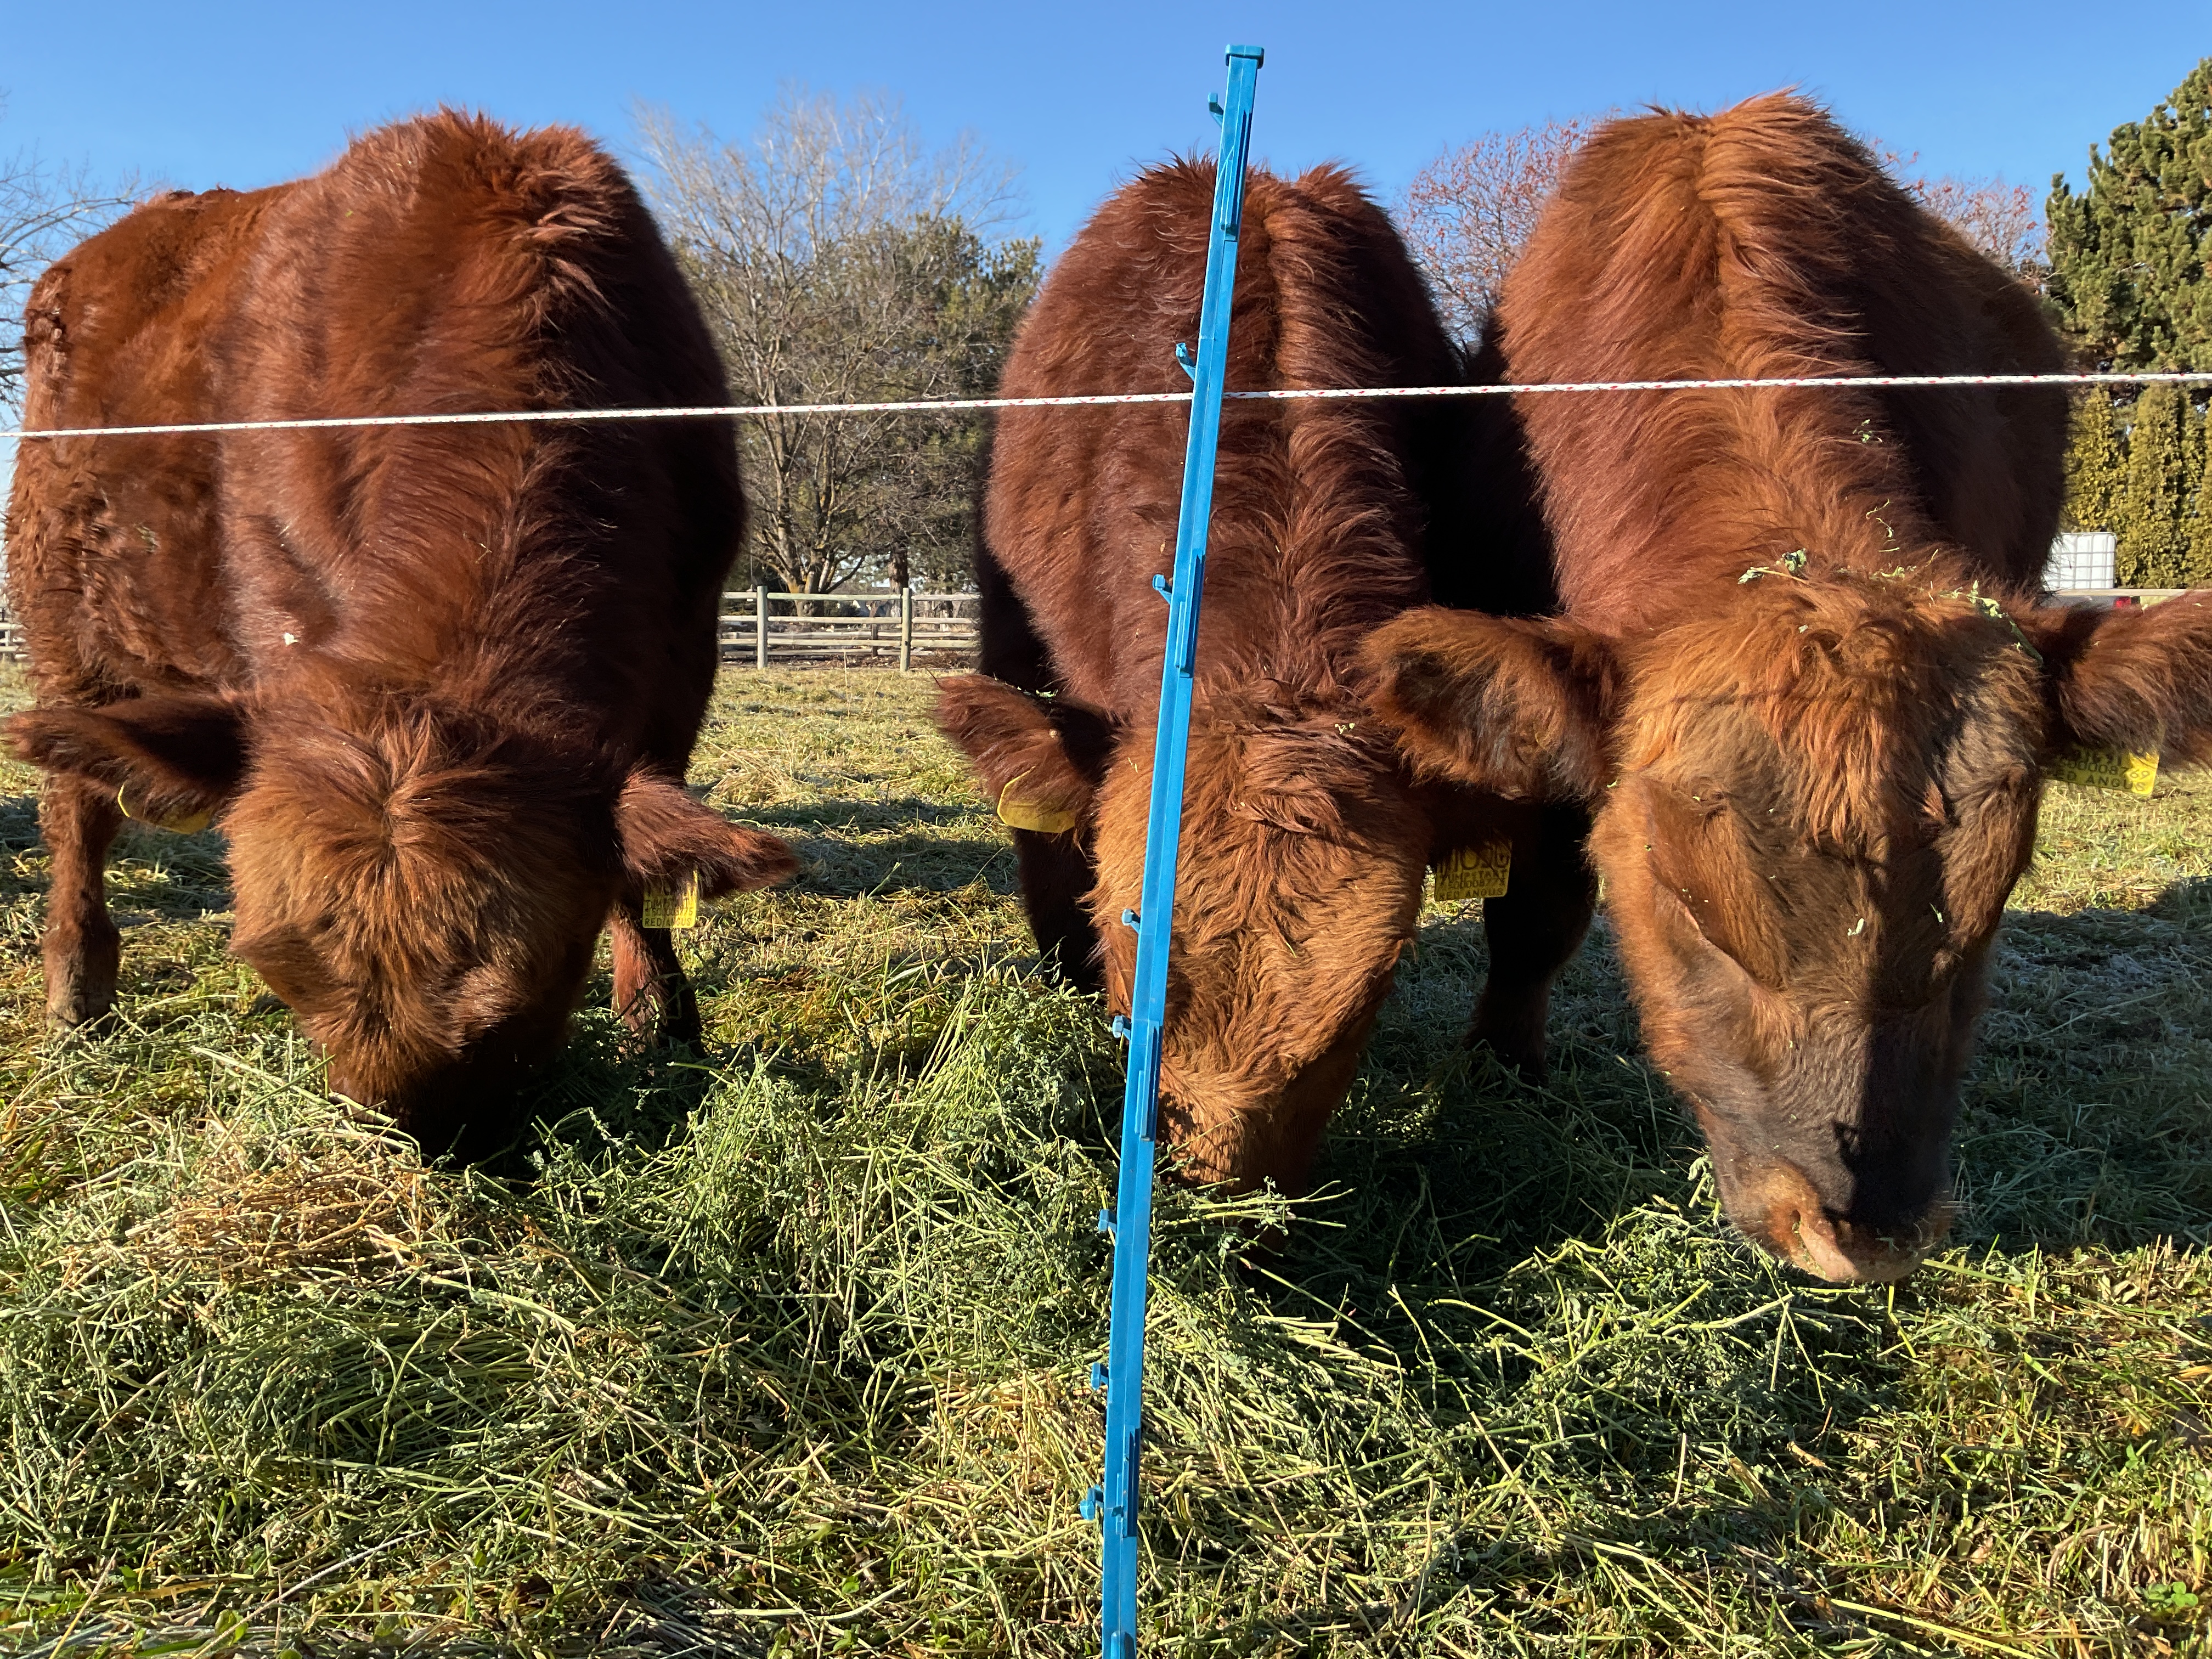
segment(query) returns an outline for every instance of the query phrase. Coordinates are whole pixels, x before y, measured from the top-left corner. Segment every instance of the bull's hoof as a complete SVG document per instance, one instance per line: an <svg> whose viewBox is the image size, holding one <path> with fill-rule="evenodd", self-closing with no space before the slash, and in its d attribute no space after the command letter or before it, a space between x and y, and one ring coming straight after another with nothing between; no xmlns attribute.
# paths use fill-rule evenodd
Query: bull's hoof
<svg viewBox="0 0 2212 1659"><path fill-rule="evenodd" d="M649 980L625 999L618 995L615 1010L629 1030L624 1046L634 1051L648 1052L683 1044L696 1050L703 1048L703 1027L696 997L687 981L672 984L665 979Z"/></svg>
<svg viewBox="0 0 2212 1659"><path fill-rule="evenodd" d="M94 1035L114 1024L113 999L97 1000L88 997L66 997L48 1001L46 1011L46 1023L48 1030L56 1035L81 1031Z"/></svg>
<svg viewBox="0 0 2212 1659"><path fill-rule="evenodd" d="M1540 1031L1532 1039L1525 1030L1486 1028L1480 1022L1468 1028L1462 1042L1472 1054L1487 1054L1524 1084L1540 1085L1548 1079L1547 1046Z"/></svg>
<svg viewBox="0 0 2212 1659"><path fill-rule="evenodd" d="M97 1028L111 1020L116 999L119 960L119 936L112 927L83 926L72 937L65 932L59 939L49 935L42 952L46 1023L50 1030L58 1032Z"/></svg>

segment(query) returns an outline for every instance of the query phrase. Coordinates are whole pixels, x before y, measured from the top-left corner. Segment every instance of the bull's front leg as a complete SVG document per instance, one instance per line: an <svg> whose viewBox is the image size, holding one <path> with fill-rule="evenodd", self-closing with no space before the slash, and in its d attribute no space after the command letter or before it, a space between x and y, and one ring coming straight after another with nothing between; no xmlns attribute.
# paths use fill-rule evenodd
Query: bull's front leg
<svg viewBox="0 0 2212 1659"><path fill-rule="evenodd" d="M50 855L51 876L42 951L48 1024L62 1030L82 1026L104 1018L113 1006L119 961L119 934L108 913L104 891L105 860L123 818L112 787L81 776L56 773L46 777L40 808L40 830Z"/></svg>
<svg viewBox="0 0 2212 1659"><path fill-rule="evenodd" d="M696 996L675 951L670 929L643 927L641 901L630 896L618 902L611 918L614 1009L636 1035L648 1042L656 1040L699 1044L703 1035Z"/></svg>
<svg viewBox="0 0 2212 1659"><path fill-rule="evenodd" d="M1533 826L1514 836L1513 862L1506 894L1484 901L1484 919L1490 957L1489 973L1466 1040L1472 1045L1487 1046L1504 1062L1533 1081L1546 1076L1547 1025L1551 989L1556 976L1579 948L1595 908L1596 881L1583 850L1590 820L1579 807L1547 806L1535 815Z"/></svg>
<svg viewBox="0 0 2212 1659"><path fill-rule="evenodd" d="M1018 854L1019 878L1024 905L1042 958L1048 970L1079 991L1096 994L1103 988L1103 974L1098 961L1096 933L1084 901L1097 883L1096 870L1080 833L1047 834L1016 828L1012 832Z"/></svg>

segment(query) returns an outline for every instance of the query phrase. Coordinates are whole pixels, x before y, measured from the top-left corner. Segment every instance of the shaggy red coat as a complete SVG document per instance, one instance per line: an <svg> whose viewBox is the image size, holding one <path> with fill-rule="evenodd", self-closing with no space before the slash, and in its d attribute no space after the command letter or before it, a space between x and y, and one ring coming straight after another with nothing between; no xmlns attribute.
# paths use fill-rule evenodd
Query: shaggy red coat
<svg viewBox="0 0 2212 1659"><path fill-rule="evenodd" d="M1833 1279L1896 1277L1944 1234L1950 1214L1948 1145L2002 907L2031 853L2045 763L2075 745L2157 750L2178 763L2212 755L2212 611L2197 594L2142 613L2042 608L2038 592L2059 507L2067 406L2057 390L1815 390L1550 395L1518 400L1553 536L1562 616L1520 621L1422 611L1385 628L1369 651L1382 710L1425 773L1518 795L1582 803L1595 814L1591 848L1649 1046L1704 1126L1729 1215L1768 1249ZM1856 142L1804 100L1776 94L1705 118L1665 113L1610 124L1576 157L1503 294L1495 337L1513 382L2053 371L2063 359L2033 295L1907 198Z"/></svg>
<svg viewBox="0 0 2212 1659"><path fill-rule="evenodd" d="M103 860L124 811L160 823L214 813L230 842L236 953L255 966L329 1054L332 1084L437 1140L559 1042L603 927L612 927L617 1003L635 1020L696 1036L696 1013L665 931L642 927L643 894L696 874L708 896L776 879L793 867L786 848L689 799L681 782L714 672L717 598L742 527L743 505L726 424L500 424L27 441L9 514L8 587L27 638L39 706L8 726L16 752L47 769L40 820L53 865L44 951L50 1016L65 1026L96 1019L113 1002L119 942L103 902ZM147 204L52 266L29 301L27 425L52 427L726 402L715 352L673 262L621 170L573 130L519 133L447 112L368 134L319 176L252 193L177 194Z"/></svg>
<svg viewBox="0 0 2212 1659"><path fill-rule="evenodd" d="M1517 830L1530 850L1562 845L1535 832L1540 813L1416 784L1364 710L1359 642L1381 623L1431 596L1428 548L1495 532L1469 515L1470 414L1432 403L1230 403L1224 411L1198 654L1163 1070L1164 1121L1193 1179L1300 1185L1328 1117L1344 1096L1421 901L1425 866L1441 848ZM1139 896L1167 609L1149 583L1171 567L1188 410L1156 406L1008 412L997 427L984 518L982 676L947 682L938 716L1016 831L1024 895L1040 944L1066 974L1127 1007L1135 936L1119 919ZM1293 180L1253 173L1244 207L1226 379L1230 389L1437 384L1463 369L1390 222L1340 170L1323 167ZM1151 168L1109 200L1055 265L1017 342L1002 390L1015 396L1186 389L1173 347L1195 339L1215 175L1210 165L1185 162ZM1492 923L1553 957L1535 961L1509 941L1477 1030L1527 1065L1540 1062L1544 990L1558 964L1559 928ZM1513 603L1502 564L1486 597Z"/></svg>

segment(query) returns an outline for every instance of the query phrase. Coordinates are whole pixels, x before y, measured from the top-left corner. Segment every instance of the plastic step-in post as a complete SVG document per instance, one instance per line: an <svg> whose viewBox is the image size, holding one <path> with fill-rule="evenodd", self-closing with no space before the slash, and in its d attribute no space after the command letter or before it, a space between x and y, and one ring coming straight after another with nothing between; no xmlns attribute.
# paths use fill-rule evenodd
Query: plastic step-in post
<svg viewBox="0 0 2212 1659"><path fill-rule="evenodd" d="M1142 1436L1144 1338L1162 1036L1199 620L1254 99L1263 52L1258 46L1231 46L1224 96L1212 105L1222 127L1196 351L1177 343L1175 355L1193 378L1190 416L1172 582L1153 585L1170 603L1140 903L1121 919L1138 932L1115 1225L1112 1305L1106 1376L1106 1450L1103 1480L1085 1502L1102 1524L1102 1659L1135 1659L1137 1632L1139 1458Z"/></svg>

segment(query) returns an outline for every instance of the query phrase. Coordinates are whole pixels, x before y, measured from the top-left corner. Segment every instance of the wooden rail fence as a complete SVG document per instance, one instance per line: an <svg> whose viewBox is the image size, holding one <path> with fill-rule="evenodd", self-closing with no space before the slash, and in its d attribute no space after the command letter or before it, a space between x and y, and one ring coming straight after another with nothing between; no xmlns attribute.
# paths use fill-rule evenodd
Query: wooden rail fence
<svg viewBox="0 0 2212 1659"><path fill-rule="evenodd" d="M806 596L757 588L724 594L720 630L721 660L765 668L772 659L865 657L878 660L894 658L902 672L911 669L917 653L972 653L977 647L979 596L972 593L928 593L910 590Z"/></svg>
<svg viewBox="0 0 2212 1659"><path fill-rule="evenodd" d="M894 660L902 671L911 670L917 659L974 653L978 642L978 595L908 590L859 593L797 594L758 588L724 593L717 632L720 656L724 664L765 667L772 661L796 663L860 659L887 663ZM20 662L24 656L21 626L4 606L0 606L0 659Z"/></svg>

